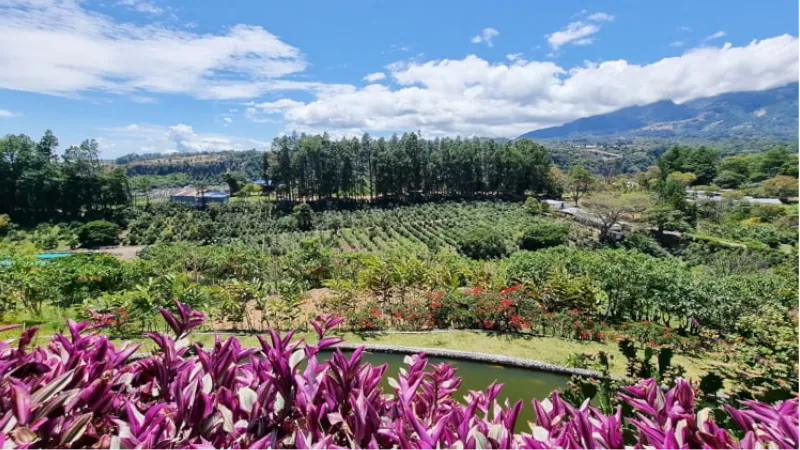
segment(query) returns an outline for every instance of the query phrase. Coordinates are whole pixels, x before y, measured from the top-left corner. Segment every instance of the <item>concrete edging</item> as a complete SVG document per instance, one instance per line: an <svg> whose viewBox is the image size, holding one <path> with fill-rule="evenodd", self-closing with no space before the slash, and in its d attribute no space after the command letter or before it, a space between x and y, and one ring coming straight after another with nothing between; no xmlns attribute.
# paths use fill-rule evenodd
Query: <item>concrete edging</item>
<svg viewBox="0 0 800 450"><path fill-rule="evenodd" d="M535 360L493 354L446 349L373 344L357 344L341 343L334 347L339 349L352 351L362 346L368 352L396 354L414 354L423 353L428 356L451 359L472 361L533 370L568 375L575 375L587 377L602 377L601 373L592 370L566 367Z"/></svg>

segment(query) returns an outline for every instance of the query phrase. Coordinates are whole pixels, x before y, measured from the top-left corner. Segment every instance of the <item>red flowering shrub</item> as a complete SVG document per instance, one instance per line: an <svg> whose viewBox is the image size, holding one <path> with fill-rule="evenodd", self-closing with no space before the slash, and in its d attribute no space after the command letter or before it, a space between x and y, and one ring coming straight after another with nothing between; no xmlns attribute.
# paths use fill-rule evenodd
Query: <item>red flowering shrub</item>
<svg viewBox="0 0 800 450"><path fill-rule="evenodd" d="M380 306L374 303L370 303L357 309L348 316L347 323L350 328L357 331L373 331L382 330L387 328L387 319L381 310Z"/></svg>
<svg viewBox="0 0 800 450"><path fill-rule="evenodd" d="M422 298L408 297L404 302L385 305L370 303L348 314L348 327L359 331L380 330L388 328L400 330L423 330L435 328L474 329L487 329L495 331L530 333L584 340L602 341L607 333L606 326L597 320L588 312L576 309L564 312L550 312L542 305L537 297L518 284L496 291L478 287L452 292L435 291L425 294Z"/></svg>

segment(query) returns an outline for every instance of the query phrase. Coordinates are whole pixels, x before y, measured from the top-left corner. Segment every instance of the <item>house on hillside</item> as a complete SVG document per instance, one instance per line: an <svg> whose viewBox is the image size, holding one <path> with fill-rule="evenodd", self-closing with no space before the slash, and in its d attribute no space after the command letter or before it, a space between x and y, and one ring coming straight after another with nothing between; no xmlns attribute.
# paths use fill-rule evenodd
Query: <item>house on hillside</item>
<svg viewBox="0 0 800 450"><path fill-rule="evenodd" d="M541 201L543 202L549 206L550 210L554 211L558 211L562 210L566 207L565 202L561 200L545 199Z"/></svg>
<svg viewBox="0 0 800 450"><path fill-rule="evenodd" d="M203 193L202 198L196 188L191 186L187 186L170 196L170 201L190 204L194 206L201 206L213 203L224 204L228 203L230 196L228 193L222 191L210 190Z"/></svg>
<svg viewBox="0 0 800 450"><path fill-rule="evenodd" d="M273 180L271 179L257 179L253 181L253 183L261 187L262 191L266 193L271 192L274 190Z"/></svg>

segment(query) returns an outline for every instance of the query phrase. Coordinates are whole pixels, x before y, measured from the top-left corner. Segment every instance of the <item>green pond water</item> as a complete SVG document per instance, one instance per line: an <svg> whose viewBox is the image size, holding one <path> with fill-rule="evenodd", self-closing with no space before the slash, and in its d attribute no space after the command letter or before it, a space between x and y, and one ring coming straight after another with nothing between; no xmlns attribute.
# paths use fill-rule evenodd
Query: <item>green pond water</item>
<svg viewBox="0 0 800 450"><path fill-rule="evenodd" d="M517 400L523 399L523 408L516 426L517 431L530 431L526 422L535 420L535 414L530 399L535 398L541 400L549 396L552 391L564 387L570 376L526 369L502 366L470 361L428 357L429 364L447 363L457 369L456 375L462 378L462 383L454 398L463 402L463 396L467 394L467 390L484 390L493 382L502 383L504 386L498 398L501 404L507 397L512 405ZM393 392L387 381L387 377L397 378L398 368L406 366L403 361L405 355L381 353L363 352L362 361L378 366L385 363L389 365L383 383L384 392Z"/></svg>

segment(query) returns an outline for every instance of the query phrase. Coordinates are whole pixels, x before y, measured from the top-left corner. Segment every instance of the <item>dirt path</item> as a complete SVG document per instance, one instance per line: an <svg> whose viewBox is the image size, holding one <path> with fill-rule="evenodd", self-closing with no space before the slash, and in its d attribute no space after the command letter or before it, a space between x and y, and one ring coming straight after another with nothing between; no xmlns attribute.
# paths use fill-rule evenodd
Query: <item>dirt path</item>
<svg viewBox="0 0 800 450"><path fill-rule="evenodd" d="M141 250L145 248L145 246L141 245L135 246L127 246L107 247L96 249L88 250L90 249L80 249L76 252L93 252L106 253L111 254L125 260L131 260L136 258Z"/></svg>

